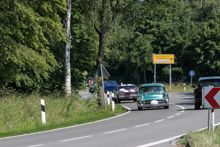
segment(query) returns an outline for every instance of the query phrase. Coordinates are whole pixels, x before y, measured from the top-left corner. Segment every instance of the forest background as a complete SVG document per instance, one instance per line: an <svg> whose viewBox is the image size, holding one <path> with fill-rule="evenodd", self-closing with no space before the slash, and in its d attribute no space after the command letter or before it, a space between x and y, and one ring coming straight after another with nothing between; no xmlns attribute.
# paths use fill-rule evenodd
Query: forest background
<svg viewBox="0 0 220 147"><path fill-rule="evenodd" d="M99 15L105 12L108 20L111 25L107 25L106 41L104 45L104 53L103 64L110 74L109 79L115 80L119 83L133 83L138 85L145 83L153 82L154 68L152 61L152 54L175 54L175 64L172 65L172 82L190 82L189 71L193 70L196 75L192 77L195 83L200 76L211 76L220 75L220 2L219 0L72 0L71 19L71 85L72 89L79 89L84 84L84 71L88 71L87 80L94 78L97 68L96 59L98 55L100 37L95 26L101 26ZM4 0L0 2L0 40L0 94L5 94L5 90L12 88L19 92L28 93L36 91L46 95L55 91L61 92L65 92L65 61L64 57L67 40L65 25L67 6L66 0ZM169 83L169 65L157 65L157 81ZM109 11L103 11L103 1Z"/></svg>

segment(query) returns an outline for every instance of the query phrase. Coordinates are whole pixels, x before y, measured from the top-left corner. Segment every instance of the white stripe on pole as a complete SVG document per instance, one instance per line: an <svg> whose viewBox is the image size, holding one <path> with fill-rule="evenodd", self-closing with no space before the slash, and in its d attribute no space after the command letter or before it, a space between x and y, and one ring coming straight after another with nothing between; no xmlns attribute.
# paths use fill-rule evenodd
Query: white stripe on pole
<svg viewBox="0 0 220 147"><path fill-rule="evenodd" d="M42 124L46 124L46 120L45 109L45 103L43 99L41 99L41 108L42 120Z"/></svg>

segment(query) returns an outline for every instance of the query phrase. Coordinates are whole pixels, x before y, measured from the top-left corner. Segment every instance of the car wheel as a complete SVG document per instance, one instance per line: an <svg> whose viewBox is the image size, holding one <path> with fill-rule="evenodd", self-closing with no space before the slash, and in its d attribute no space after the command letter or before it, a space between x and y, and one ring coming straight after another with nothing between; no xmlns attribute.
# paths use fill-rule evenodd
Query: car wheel
<svg viewBox="0 0 220 147"><path fill-rule="evenodd" d="M117 99L117 103L121 103L121 100L119 99Z"/></svg>
<svg viewBox="0 0 220 147"><path fill-rule="evenodd" d="M200 105L199 104L195 104L195 109L197 109L195 110L200 109Z"/></svg>
<svg viewBox="0 0 220 147"><path fill-rule="evenodd" d="M164 109L169 109L169 106L164 106Z"/></svg>
<svg viewBox="0 0 220 147"><path fill-rule="evenodd" d="M142 108L140 107L138 107L138 110L142 110Z"/></svg>

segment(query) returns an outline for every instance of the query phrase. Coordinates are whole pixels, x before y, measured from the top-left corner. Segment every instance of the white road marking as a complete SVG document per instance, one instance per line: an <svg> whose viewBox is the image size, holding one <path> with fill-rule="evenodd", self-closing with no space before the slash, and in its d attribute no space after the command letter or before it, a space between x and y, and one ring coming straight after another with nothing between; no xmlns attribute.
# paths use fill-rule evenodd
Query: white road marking
<svg viewBox="0 0 220 147"><path fill-rule="evenodd" d="M92 135L88 135L90 136L86 136L75 138L65 140L61 140L60 142L64 142L76 140L81 139L92 137Z"/></svg>
<svg viewBox="0 0 220 147"><path fill-rule="evenodd" d="M150 124L151 123L146 123L148 124L144 124L135 126L133 127L140 127L145 126Z"/></svg>
<svg viewBox="0 0 220 147"><path fill-rule="evenodd" d="M180 115L182 113L178 113L175 115Z"/></svg>
<svg viewBox="0 0 220 147"><path fill-rule="evenodd" d="M37 145L27 146L30 147L37 147L45 145L43 144L39 144Z"/></svg>
<svg viewBox="0 0 220 147"><path fill-rule="evenodd" d="M108 134L118 132L122 131L127 130L125 127L124 129L115 130L113 131L105 132L102 134Z"/></svg>
<svg viewBox="0 0 220 147"><path fill-rule="evenodd" d="M165 120L166 119L163 119L155 121L155 123L160 122Z"/></svg>
<svg viewBox="0 0 220 147"><path fill-rule="evenodd" d="M149 143L144 145L138 146L136 147L147 147L156 145L166 142L173 140L182 136L186 134L184 134L170 138L162 140L155 142Z"/></svg>
<svg viewBox="0 0 220 147"><path fill-rule="evenodd" d="M175 105L181 108L183 110L180 112L184 112L185 110L185 108L184 107L180 105Z"/></svg>
<svg viewBox="0 0 220 147"><path fill-rule="evenodd" d="M184 134L180 135L169 138L154 142L143 145L137 146L138 147L148 147L156 145L170 141L175 140L173 139L180 138L180 137L185 135L187 134ZM194 132L200 131L208 128L206 127L195 131ZM213 126L217 126L220 125L220 123L218 123Z"/></svg>
<svg viewBox="0 0 220 147"><path fill-rule="evenodd" d="M166 118L169 119L174 117L176 116L171 116L169 117Z"/></svg>

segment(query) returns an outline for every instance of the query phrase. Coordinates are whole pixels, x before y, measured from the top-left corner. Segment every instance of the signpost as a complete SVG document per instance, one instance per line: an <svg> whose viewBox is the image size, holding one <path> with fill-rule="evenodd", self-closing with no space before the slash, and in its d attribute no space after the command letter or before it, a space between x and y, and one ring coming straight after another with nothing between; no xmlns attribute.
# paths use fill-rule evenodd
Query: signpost
<svg viewBox="0 0 220 147"><path fill-rule="evenodd" d="M103 91L103 95L102 96L104 100L105 106L105 110L106 108L106 104L104 94L105 93L104 90L104 82L103 77L109 77L110 75L103 65L101 63L100 66L98 68L98 70L97 70L95 75L99 77L101 77L102 81Z"/></svg>
<svg viewBox="0 0 220 147"><path fill-rule="evenodd" d="M204 87L202 90L202 101L204 108L208 108L208 127L209 133L211 129L210 129L211 127L214 132L214 108L220 108L220 87Z"/></svg>
<svg viewBox="0 0 220 147"><path fill-rule="evenodd" d="M153 64L174 64L174 54L153 54Z"/></svg>
<svg viewBox="0 0 220 147"><path fill-rule="evenodd" d="M91 86L93 85L93 80L89 80L90 87Z"/></svg>
<svg viewBox="0 0 220 147"><path fill-rule="evenodd" d="M153 54L152 56L154 67L154 83L156 83L156 64L170 64L170 68L169 73L170 77L169 75L170 90L171 88L171 73L172 75L171 70L171 64L174 64L174 54Z"/></svg>
<svg viewBox="0 0 220 147"><path fill-rule="evenodd" d="M84 78L84 85L86 88L86 77L88 74L88 72L86 71L83 72Z"/></svg>
<svg viewBox="0 0 220 147"><path fill-rule="evenodd" d="M192 76L196 75L195 74L194 71L190 71L189 74L191 77L191 87L192 85Z"/></svg>

